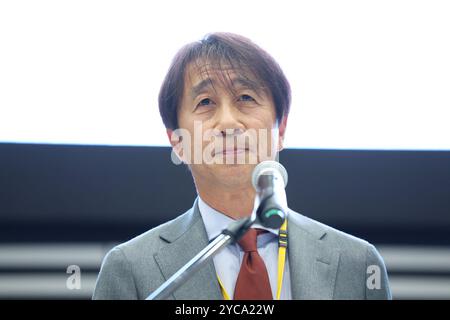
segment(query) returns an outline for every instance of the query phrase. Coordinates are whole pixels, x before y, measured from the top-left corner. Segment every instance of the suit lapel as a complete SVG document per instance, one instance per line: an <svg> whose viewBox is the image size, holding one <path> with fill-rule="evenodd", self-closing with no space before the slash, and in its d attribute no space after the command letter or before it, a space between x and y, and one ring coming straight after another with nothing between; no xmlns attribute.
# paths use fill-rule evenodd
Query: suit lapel
<svg viewBox="0 0 450 320"><path fill-rule="evenodd" d="M155 255L155 259L163 275L166 280L183 266L204 248L208 245L208 237L198 208L197 199L192 209L168 226L164 232L161 232L160 237L169 244L162 246L161 250ZM206 265L197 272L184 284L174 292L173 297L181 300L194 299L207 300L211 299L215 300L219 300L223 298L219 287L213 262L211 259Z"/></svg>
<svg viewBox="0 0 450 320"><path fill-rule="evenodd" d="M334 287L340 255L338 250L324 243L326 233L318 228L301 215L292 211L288 214L288 253L292 295L292 299L333 299ZM174 221L161 232L160 236L167 244L162 246L160 250L154 257L163 275L166 280L204 248L208 245L208 237L198 208L197 199L193 207L186 213ZM173 293L173 298L183 300L195 299L206 300L222 300L223 298L217 279L213 261L211 260L189 280Z"/></svg>
<svg viewBox="0 0 450 320"><path fill-rule="evenodd" d="M339 259L340 253L335 249L324 243L326 232L320 230L301 215L294 212L289 214L288 223L288 252L291 282L292 296L295 300L306 299L333 299L334 287Z"/></svg>

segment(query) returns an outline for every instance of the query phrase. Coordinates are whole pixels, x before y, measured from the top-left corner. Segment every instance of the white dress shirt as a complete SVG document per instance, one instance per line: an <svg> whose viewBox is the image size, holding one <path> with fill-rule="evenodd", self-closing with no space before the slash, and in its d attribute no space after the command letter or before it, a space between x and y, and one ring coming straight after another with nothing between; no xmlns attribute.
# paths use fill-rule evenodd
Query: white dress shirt
<svg viewBox="0 0 450 320"><path fill-rule="evenodd" d="M233 299L235 285L240 269L244 254L242 249L237 243L233 245L231 244L219 251L213 258L214 265L217 273L228 295ZM258 252L264 261L268 272L273 298L276 299L278 270L278 229L272 229L264 227L259 224L255 224L251 227L263 229L270 231L257 237L257 244ZM210 241L220 234L229 224L235 220L219 212L207 204L199 197L198 203L200 212ZM286 260L280 300L288 300L292 299L288 256L286 253Z"/></svg>

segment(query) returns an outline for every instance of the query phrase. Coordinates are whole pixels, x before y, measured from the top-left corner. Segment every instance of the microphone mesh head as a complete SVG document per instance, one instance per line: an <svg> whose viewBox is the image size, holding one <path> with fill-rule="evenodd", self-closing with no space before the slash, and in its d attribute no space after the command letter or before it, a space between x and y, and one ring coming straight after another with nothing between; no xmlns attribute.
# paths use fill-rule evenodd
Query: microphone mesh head
<svg viewBox="0 0 450 320"><path fill-rule="evenodd" d="M286 170L283 165L282 165L278 162L270 160L266 161L264 161L259 163L254 169L252 175L252 183L255 189L257 189L257 185L259 177L262 174L266 171L271 170L277 171L282 177L284 182L284 186L286 187L288 180L288 175Z"/></svg>

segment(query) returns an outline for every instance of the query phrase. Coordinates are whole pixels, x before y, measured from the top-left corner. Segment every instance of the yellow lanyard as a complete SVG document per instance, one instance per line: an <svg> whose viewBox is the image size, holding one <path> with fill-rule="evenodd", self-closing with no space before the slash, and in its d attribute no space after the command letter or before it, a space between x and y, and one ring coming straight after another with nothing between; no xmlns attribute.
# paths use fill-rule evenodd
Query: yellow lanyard
<svg viewBox="0 0 450 320"><path fill-rule="evenodd" d="M285 260L287 245L287 218L282 225L279 230L279 235L278 266L277 285L277 289L276 300L280 300L282 285L284 273L285 265ZM226 291L225 288L218 275L217 276L218 281L221 288L222 294L225 300L231 300L230 297Z"/></svg>

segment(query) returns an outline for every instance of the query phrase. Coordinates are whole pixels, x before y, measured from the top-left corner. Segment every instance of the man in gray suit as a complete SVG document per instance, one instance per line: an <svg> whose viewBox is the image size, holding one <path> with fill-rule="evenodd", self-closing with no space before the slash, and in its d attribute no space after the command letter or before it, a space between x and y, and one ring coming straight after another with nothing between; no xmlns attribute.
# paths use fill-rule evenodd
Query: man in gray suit
<svg viewBox="0 0 450 320"><path fill-rule="evenodd" d="M290 86L280 67L270 55L247 38L227 33L214 33L197 42L186 45L176 55L161 88L159 99L159 107L175 157L187 165L192 174L198 195L192 208L178 217L112 249L104 259L94 293L93 299L144 299L216 237L230 222L249 216L255 209L255 191L251 183L251 174L256 164L266 160L274 160L282 149L290 106ZM281 242L281 231L254 225L262 231L254 234L255 249L245 249L242 243L227 246L202 269L172 294L173 299L232 299L237 296L258 299L257 291L254 296L242 294L242 285L236 285L242 279L241 272L250 260L247 255L254 254L262 261L269 297L276 299L390 299L391 295L385 266L382 259L373 245L320 223L289 209L287 216L287 243Z"/></svg>

